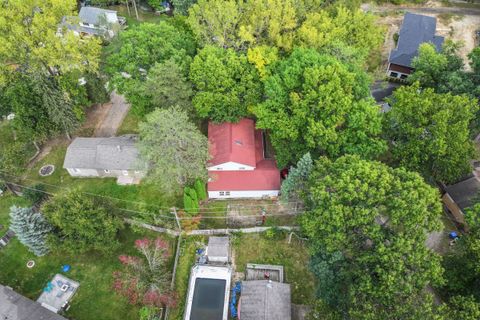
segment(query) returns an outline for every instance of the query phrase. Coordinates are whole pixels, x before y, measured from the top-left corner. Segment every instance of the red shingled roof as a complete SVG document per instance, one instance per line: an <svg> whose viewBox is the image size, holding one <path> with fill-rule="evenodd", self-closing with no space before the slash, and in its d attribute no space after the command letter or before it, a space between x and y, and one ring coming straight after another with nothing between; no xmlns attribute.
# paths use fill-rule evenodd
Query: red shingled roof
<svg viewBox="0 0 480 320"><path fill-rule="evenodd" d="M228 162L234 162L251 166L256 168L253 170L231 171L224 171L222 170L209 172L210 179L208 186L208 191L238 191L261 190L280 190L280 174L274 159L264 159L263 140L262 131L255 129L254 121L250 119L244 119L235 124L230 123L214 124L209 122L208 135L210 143L210 153L212 157L211 166L217 165Z"/></svg>
<svg viewBox="0 0 480 320"><path fill-rule="evenodd" d="M254 135L255 129L254 121L250 119L243 119L237 123L229 123L215 124L210 122L208 126L208 136L210 144L210 153L212 157L209 165L213 166L228 162L234 162L250 166L254 168L256 164L255 151L255 139Z"/></svg>

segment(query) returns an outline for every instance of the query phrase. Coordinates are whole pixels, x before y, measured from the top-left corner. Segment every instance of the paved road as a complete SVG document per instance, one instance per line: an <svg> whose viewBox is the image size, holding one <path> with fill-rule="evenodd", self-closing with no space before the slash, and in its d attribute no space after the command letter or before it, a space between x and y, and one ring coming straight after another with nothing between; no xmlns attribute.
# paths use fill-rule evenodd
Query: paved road
<svg viewBox="0 0 480 320"><path fill-rule="evenodd" d="M123 96L118 94L114 91L111 95L110 107L107 113L95 130L94 136L99 137L110 137L115 136L118 129L121 125L130 108L130 104L128 104Z"/></svg>

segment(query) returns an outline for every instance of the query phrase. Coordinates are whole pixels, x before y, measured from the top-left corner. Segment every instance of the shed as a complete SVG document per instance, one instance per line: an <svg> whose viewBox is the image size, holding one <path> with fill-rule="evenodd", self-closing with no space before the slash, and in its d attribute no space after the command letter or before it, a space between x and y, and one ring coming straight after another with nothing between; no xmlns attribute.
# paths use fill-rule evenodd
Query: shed
<svg viewBox="0 0 480 320"><path fill-rule="evenodd" d="M229 263L229 237L209 237L209 240L207 250L207 256L209 262L218 263Z"/></svg>
<svg viewBox="0 0 480 320"><path fill-rule="evenodd" d="M243 281L241 295L239 302L239 309L238 320L291 320L291 289L289 284L281 283L268 280L257 280L253 281Z"/></svg>

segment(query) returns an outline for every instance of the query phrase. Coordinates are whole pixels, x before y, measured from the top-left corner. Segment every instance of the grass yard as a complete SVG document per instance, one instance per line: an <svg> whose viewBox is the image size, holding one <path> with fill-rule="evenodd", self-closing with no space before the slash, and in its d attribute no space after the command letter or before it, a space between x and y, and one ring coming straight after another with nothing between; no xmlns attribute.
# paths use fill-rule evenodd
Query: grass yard
<svg viewBox="0 0 480 320"><path fill-rule="evenodd" d="M101 255L95 252L91 252L83 254L68 254L60 252L55 252L43 257L36 257L25 248L17 239L13 239L4 249L0 250L0 283L10 286L19 292L36 301L47 282L51 280L56 273L62 273L60 269L62 265L67 263L72 266L72 270L64 275L80 283L80 287L71 301L71 307L65 316L69 318L79 320L89 320L94 319L113 320L119 319L119 314L123 320L138 320L138 307L129 305L125 299L112 291L112 271L121 270L121 265L118 259L118 254L137 254L134 245L134 240L147 236L152 238L160 235L152 232L135 232L128 228L120 232L121 247L107 255ZM32 258L36 264L33 269L27 269L26 262ZM172 245L173 253L174 240L168 239ZM0 216L4 216L3 209Z"/></svg>
<svg viewBox="0 0 480 320"><path fill-rule="evenodd" d="M207 243L207 237L188 237L182 239L178 264L175 282L175 289L178 295L178 303L176 308L170 310L169 316L167 320L182 320L183 316L188 288L189 278L191 269L195 262L195 251Z"/></svg>
<svg viewBox="0 0 480 320"><path fill-rule="evenodd" d="M291 245L287 243L288 235L283 232L277 231L258 234L235 234L232 238L236 268L236 272L244 272L247 263L269 264L284 265L285 278L285 282L291 284L292 294L292 303L310 305L315 301L315 280L313 275L308 268L309 254L306 245L301 241L293 236Z"/></svg>
<svg viewBox="0 0 480 320"><path fill-rule="evenodd" d="M132 108L130 110L125 118L122 123L117 132L117 136L123 135L126 134L138 134L139 130L138 126L140 121L141 121L141 118L136 115L132 112Z"/></svg>
<svg viewBox="0 0 480 320"><path fill-rule="evenodd" d="M129 16L127 6L122 4L123 5L115 5L107 7L107 9L112 10L116 10L119 16L125 17L127 21L127 26L131 26L146 22L153 23L157 23L161 21L166 19L168 17L165 15L158 15L153 12L149 12L142 10L138 6L137 9L139 18L137 21L134 8L130 5L130 14Z"/></svg>

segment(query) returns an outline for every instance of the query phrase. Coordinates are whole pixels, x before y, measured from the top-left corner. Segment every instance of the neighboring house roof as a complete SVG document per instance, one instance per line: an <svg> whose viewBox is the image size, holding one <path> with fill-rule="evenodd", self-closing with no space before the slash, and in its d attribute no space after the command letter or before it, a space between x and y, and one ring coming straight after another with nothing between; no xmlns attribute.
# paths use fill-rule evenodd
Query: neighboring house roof
<svg viewBox="0 0 480 320"><path fill-rule="evenodd" d="M65 320L67 319L43 307L38 303L31 300L17 293L11 289L0 284L0 319L17 320Z"/></svg>
<svg viewBox="0 0 480 320"><path fill-rule="evenodd" d="M291 290L289 284L266 280L256 280L254 281L243 281L239 306L239 319L244 320L291 320Z"/></svg>
<svg viewBox="0 0 480 320"><path fill-rule="evenodd" d="M254 138L255 126L254 121L250 119L243 119L237 123L227 123L215 124L209 121L208 130L208 136L210 144L210 153L212 157L209 165L213 166L229 162L234 162L250 166L254 168L256 164L255 149L255 136Z"/></svg>
<svg viewBox="0 0 480 320"><path fill-rule="evenodd" d="M459 207L463 211L474 203L474 199L479 195L480 187L480 182L478 178L474 175L462 181L452 185L446 187L446 191Z"/></svg>
<svg viewBox="0 0 480 320"><path fill-rule="evenodd" d="M430 42L435 45L437 51L440 51L444 40L443 37L435 35L436 29L436 18L410 13L406 13L400 30L397 46L391 53L389 58L389 62L403 66L411 67L412 59L418 55L418 49L421 44Z"/></svg>
<svg viewBox="0 0 480 320"><path fill-rule="evenodd" d="M78 17L70 16L65 16L67 17L63 17L62 22L60 25L61 28L65 28L80 33L84 33L97 35L101 35L105 34L105 30L97 28L87 27L79 24L79 19Z"/></svg>
<svg viewBox="0 0 480 320"><path fill-rule="evenodd" d="M252 170L230 171L224 170L215 170L209 171L208 191L246 191L269 190L280 190L280 174L274 159L264 159L263 135L262 130L255 129L254 121L250 119L244 119L235 124L229 123L217 124L209 123L209 128L208 135L210 143L209 150L212 157L211 166L219 165L224 163L233 162L251 166L256 169Z"/></svg>
<svg viewBox="0 0 480 320"><path fill-rule="evenodd" d="M136 136L122 136L124 137L101 138L77 138L68 146L63 167L66 168L115 170L136 170L140 168L139 155L136 145Z"/></svg>
<svg viewBox="0 0 480 320"><path fill-rule="evenodd" d="M81 8L78 15L81 22L87 23L95 25L99 25L101 21L102 16L110 22L115 23L117 19L116 18L117 11L101 9L102 8L90 7L81 7ZM108 19L114 14L115 18L114 20L113 20Z"/></svg>

